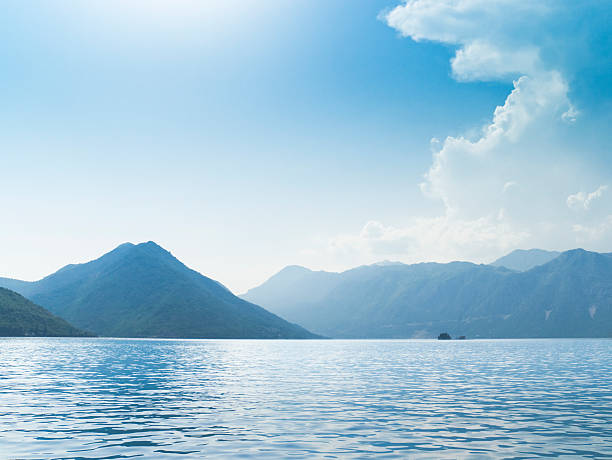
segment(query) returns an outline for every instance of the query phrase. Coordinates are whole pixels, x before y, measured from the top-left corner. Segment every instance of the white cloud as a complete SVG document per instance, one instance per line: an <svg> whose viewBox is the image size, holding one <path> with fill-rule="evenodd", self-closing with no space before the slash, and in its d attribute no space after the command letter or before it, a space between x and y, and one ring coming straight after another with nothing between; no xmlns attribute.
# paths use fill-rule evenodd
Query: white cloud
<svg viewBox="0 0 612 460"><path fill-rule="evenodd" d="M530 139L535 136L541 136L563 119L575 119L577 112L568 99L569 86L559 69L549 68L540 60L540 50L537 44L524 40L542 19L550 14L551 10L547 2L508 1L504 0L410 0L392 10L386 17L388 23L403 35L418 40L429 40L459 46L451 63L454 77L459 80L499 80L516 75L513 89L503 104L494 110L491 122L483 127L480 137L474 140L463 137L448 137L433 155L433 162L420 188L427 196L442 199L448 215L464 219L476 219L496 213L504 206L506 215L514 213L504 194L517 182L508 178L503 170L521 173L524 192L536 196L533 183L527 181L525 171L541 152L535 151Z"/></svg>
<svg viewBox="0 0 612 460"><path fill-rule="evenodd" d="M572 209L582 209L586 210L590 209L592 202L597 199L601 198L604 193L609 187L606 185L601 185L594 192L586 193L581 191L574 194L568 196L567 201L567 206Z"/></svg>
<svg viewBox="0 0 612 460"><path fill-rule="evenodd" d="M535 44L527 40L538 23L552 12L546 1L537 2L521 0L410 0L395 8L386 15L387 23L403 35L416 41L427 40L460 46L451 62L454 76L460 80L490 80L535 73L542 66L539 56L539 50Z"/></svg>
<svg viewBox="0 0 612 460"><path fill-rule="evenodd" d="M608 215L604 220L594 225L576 224L573 226L573 230L577 235L578 242L589 242L602 240L605 237L609 237L612 233L612 215Z"/></svg>
<svg viewBox="0 0 612 460"><path fill-rule="evenodd" d="M525 29L537 25L541 17L551 13L548 1L533 2L528 0L410 0L397 7L387 14L386 18L390 26L396 29L405 36L410 37L416 41L425 40L432 40L449 43L465 43L484 36L496 41L506 37L509 29Z"/></svg>
<svg viewBox="0 0 612 460"><path fill-rule="evenodd" d="M571 103L567 111L562 114L562 119L567 122L570 123L574 123L579 115L580 115L580 111L576 109Z"/></svg>
<svg viewBox="0 0 612 460"><path fill-rule="evenodd" d="M503 188L503 192L505 193L512 189L513 187L517 187L519 185L514 181L508 181L504 184Z"/></svg>
<svg viewBox="0 0 612 460"><path fill-rule="evenodd" d="M454 77L459 81L498 80L526 73L531 74L535 73L540 65L538 49L532 47L515 50L503 50L485 42L475 41L465 45L457 51L455 57L450 61Z"/></svg>
<svg viewBox="0 0 612 460"><path fill-rule="evenodd" d="M463 259L469 254L474 259L486 259L491 252L504 252L514 248L529 237L528 233L516 230L505 220L502 211L501 215L483 217L473 220L460 220L445 216L430 218L416 218L410 225L399 228L388 226L376 221L370 221L366 223L359 234L340 235L331 239L329 243L329 251L339 257L359 255L365 262L374 262L386 257L400 258L405 261L413 262L426 261L447 261Z"/></svg>
<svg viewBox="0 0 612 460"><path fill-rule="evenodd" d="M610 216L576 223L576 214L568 213L567 207L588 209L606 190L605 185L590 193L579 192L564 200L577 182L594 182L592 177L577 178L579 154L570 150L561 139L580 114L571 101L569 79L566 75L568 64L578 59L568 59L567 53L580 54L581 47L574 45L562 24L579 21L582 13L593 15L590 2L582 11L572 3L546 0L408 0L386 14L383 19L403 36L419 41L439 42L456 47L455 55L450 61L453 77L459 81L513 81L513 88L502 105L495 108L490 121L483 126L479 136L450 136L442 141L432 138L433 160L419 187L426 197L442 200L445 210L441 216L430 218L414 218L410 224L399 228L371 221L357 234L340 235L331 239L329 249L336 254L359 254L368 262L391 256L405 261L466 259L475 260L490 259L520 245L570 247L578 241L601 241L609 235Z"/></svg>
<svg viewBox="0 0 612 460"><path fill-rule="evenodd" d="M438 152L433 154L433 163L425 177L426 181L420 186L427 196L440 198L450 213L467 213L472 216L491 211L501 203L501 195L509 182L499 170L505 166L519 169L525 160L524 153L526 148L524 136L526 129L535 130L543 124L549 124L551 118L559 118L568 105L567 94L568 87L558 72L552 71L533 77L524 76L515 81L513 90L507 98L504 105L496 108L491 122L483 128L482 136L474 141L461 137L448 137Z"/></svg>

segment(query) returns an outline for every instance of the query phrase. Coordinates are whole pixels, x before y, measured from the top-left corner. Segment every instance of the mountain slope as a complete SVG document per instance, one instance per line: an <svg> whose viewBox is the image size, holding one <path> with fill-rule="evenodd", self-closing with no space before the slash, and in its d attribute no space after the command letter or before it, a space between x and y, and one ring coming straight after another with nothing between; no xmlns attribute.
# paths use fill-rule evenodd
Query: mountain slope
<svg viewBox="0 0 612 460"><path fill-rule="evenodd" d="M245 300L257 303L254 299L263 298L269 305L274 307L275 313L283 317L301 317L300 313L308 304L323 300L328 293L335 287L340 280L340 275L336 273L320 271L312 271L306 268L294 265L286 267L272 277L268 281L240 296ZM298 320L293 320L299 324Z"/></svg>
<svg viewBox="0 0 612 460"><path fill-rule="evenodd" d="M6 289L21 293L23 295L27 296L26 291L27 293L33 284L31 282L14 279L10 278L6 278L0 277L0 286Z"/></svg>
<svg viewBox="0 0 612 460"><path fill-rule="evenodd" d="M550 262L523 273L515 275L519 281L518 288L522 293L517 314L527 325L531 325L532 331L538 328L542 336L569 337L612 337L612 254L603 254L576 249L565 252Z"/></svg>
<svg viewBox="0 0 612 460"><path fill-rule="evenodd" d="M493 266L500 266L517 271L526 271L537 266L545 264L558 257L561 253L557 251L549 251L537 249L523 250L518 249L498 259L490 264Z"/></svg>
<svg viewBox="0 0 612 460"><path fill-rule="evenodd" d="M44 306L54 313L78 326L104 336L134 337L229 338L310 338L315 336L299 326L289 323L258 306L238 298L219 283L189 269L165 250L152 242L136 245L124 244L96 260L84 264L70 265L47 277L30 285L25 289L32 300Z"/></svg>
<svg viewBox="0 0 612 460"><path fill-rule="evenodd" d="M525 272L515 272L505 268L461 262L446 264L431 263L408 265L361 267L335 275L335 285L319 299L306 301L295 296L294 292L302 292L296 287L282 295L278 289L274 298L266 298L263 294L275 290L273 278L266 283L266 289L252 290L250 299L274 311L283 310L290 321L296 321L315 332L339 338L383 338L436 337L441 331L472 337L612 337L612 255L573 250L562 254L554 260Z"/></svg>
<svg viewBox="0 0 612 460"><path fill-rule="evenodd" d="M60 336L64 337L75 336L88 336L88 334L75 328L62 319L54 315L15 292L4 288L0 288L0 336L6 337L9 336L13 337L32 336L45 337Z"/></svg>

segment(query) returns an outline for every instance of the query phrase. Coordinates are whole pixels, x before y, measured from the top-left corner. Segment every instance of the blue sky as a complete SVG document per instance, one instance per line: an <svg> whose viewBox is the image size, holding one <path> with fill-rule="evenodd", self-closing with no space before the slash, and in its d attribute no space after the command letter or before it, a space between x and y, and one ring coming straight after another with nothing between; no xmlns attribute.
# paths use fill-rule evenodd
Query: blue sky
<svg viewBox="0 0 612 460"><path fill-rule="evenodd" d="M156 241L192 267L242 293L289 263L334 271L387 258L409 262L458 259L487 262L516 247L612 249L612 161L610 154L611 73L608 2L585 2L575 9L568 2L448 1L231 1L95 1L5 2L0 27L0 147L3 169L0 275L34 280L70 263L93 259L123 242Z"/></svg>

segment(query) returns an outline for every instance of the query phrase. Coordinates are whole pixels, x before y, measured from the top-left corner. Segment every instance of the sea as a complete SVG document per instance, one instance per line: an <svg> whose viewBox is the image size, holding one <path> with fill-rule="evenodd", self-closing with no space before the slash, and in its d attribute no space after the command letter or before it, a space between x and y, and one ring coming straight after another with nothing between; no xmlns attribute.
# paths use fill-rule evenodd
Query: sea
<svg viewBox="0 0 612 460"><path fill-rule="evenodd" d="M451 341L423 340L189 340L75 338L0 338L0 459L122 459L207 458L304 459L422 459L463 458L467 459L612 458L612 339L479 340Z"/></svg>

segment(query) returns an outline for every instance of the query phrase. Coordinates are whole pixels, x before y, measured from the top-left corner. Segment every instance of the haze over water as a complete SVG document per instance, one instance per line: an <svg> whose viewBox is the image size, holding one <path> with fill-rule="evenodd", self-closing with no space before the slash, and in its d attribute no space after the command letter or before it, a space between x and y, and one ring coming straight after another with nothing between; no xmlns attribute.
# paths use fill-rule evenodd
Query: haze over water
<svg viewBox="0 0 612 460"><path fill-rule="evenodd" d="M267 341L233 340L27 339L0 339L0 458L205 458L226 456L260 458L407 458L521 458L553 457L609 458L612 454L612 353L611 340L392 341Z"/></svg>

